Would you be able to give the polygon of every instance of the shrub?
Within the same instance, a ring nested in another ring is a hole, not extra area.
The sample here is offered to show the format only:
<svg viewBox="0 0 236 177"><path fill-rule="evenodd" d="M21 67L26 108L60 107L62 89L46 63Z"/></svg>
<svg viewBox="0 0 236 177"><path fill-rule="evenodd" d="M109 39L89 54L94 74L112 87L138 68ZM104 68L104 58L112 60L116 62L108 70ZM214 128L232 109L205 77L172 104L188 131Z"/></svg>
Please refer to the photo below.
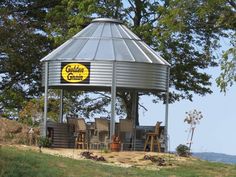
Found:
<svg viewBox="0 0 236 177"><path fill-rule="evenodd" d="M179 156L184 157L188 157L192 154L190 154L190 150L188 146L181 144L178 146L177 145L176 151Z"/></svg>
<svg viewBox="0 0 236 177"><path fill-rule="evenodd" d="M40 148L41 147L51 147L52 143L49 138L45 137L40 137L38 143Z"/></svg>

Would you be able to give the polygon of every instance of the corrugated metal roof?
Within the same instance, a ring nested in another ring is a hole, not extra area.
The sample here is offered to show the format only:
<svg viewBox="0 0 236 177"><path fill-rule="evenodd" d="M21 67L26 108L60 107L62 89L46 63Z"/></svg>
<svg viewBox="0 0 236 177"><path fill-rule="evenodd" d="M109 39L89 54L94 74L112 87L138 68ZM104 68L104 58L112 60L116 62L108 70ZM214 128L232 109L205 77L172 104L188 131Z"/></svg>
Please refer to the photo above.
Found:
<svg viewBox="0 0 236 177"><path fill-rule="evenodd" d="M137 36L125 26L124 26L120 20L105 18L100 18L92 21L92 23L85 28L63 44L57 48L40 61L56 61L54 60L63 61L102 61L125 61L130 62L153 63L157 64L170 65L166 61L153 50Z"/></svg>

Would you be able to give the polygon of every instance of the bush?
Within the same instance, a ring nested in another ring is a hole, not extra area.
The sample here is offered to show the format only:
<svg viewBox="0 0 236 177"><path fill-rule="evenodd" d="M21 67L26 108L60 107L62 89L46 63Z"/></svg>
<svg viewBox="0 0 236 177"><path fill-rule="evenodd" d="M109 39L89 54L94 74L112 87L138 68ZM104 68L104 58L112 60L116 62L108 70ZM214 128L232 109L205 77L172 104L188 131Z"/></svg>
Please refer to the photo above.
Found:
<svg viewBox="0 0 236 177"><path fill-rule="evenodd" d="M40 148L41 147L51 147L52 143L50 139L46 137L40 137L38 143Z"/></svg>
<svg viewBox="0 0 236 177"><path fill-rule="evenodd" d="M176 151L179 156L184 157L189 157L191 155L189 147L185 145L181 144L178 146L177 145Z"/></svg>

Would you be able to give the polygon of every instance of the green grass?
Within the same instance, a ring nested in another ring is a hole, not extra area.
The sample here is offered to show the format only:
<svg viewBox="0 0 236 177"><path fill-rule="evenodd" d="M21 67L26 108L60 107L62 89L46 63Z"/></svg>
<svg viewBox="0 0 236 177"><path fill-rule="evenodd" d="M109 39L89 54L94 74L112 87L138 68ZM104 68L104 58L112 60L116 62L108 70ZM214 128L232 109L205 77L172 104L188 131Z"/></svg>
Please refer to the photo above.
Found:
<svg viewBox="0 0 236 177"><path fill-rule="evenodd" d="M0 177L133 177L145 177L153 177L166 177L170 176L175 177L177 176L182 177L198 177L227 176L236 177L236 165L228 165L220 163L212 163L204 161L197 160L179 161L174 162L175 167L167 168L163 168L158 171L152 171L139 169L134 167L130 168L123 168L106 165L88 160L76 160L62 157L58 157L50 155L40 153L28 150L21 150L14 148L6 147L2 147L0 150Z"/></svg>

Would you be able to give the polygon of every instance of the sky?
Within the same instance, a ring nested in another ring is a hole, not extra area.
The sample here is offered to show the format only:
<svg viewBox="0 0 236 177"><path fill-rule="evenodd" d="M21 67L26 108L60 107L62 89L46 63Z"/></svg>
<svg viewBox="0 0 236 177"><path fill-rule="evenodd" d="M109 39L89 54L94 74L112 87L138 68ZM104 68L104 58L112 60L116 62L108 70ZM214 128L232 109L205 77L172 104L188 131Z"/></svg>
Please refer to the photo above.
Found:
<svg viewBox="0 0 236 177"><path fill-rule="evenodd" d="M186 112L191 111L195 109L202 112L203 118L197 126L193 139L192 152L210 152L223 153L232 155L236 155L236 142L235 138L236 132L236 92L235 94L236 86L228 88L227 94L222 93L215 83L215 79L220 73L220 68L215 68L213 69L209 69L207 72L212 75L212 91L214 92L203 97L201 96L194 95L192 102L185 100L178 102L169 105L169 125L168 132L170 138L169 147L170 151L175 151L176 147L180 144L186 144L187 142L188 131L189 125L183 121L186 116ZM140 109L140 125L155 125L156 121L163 121L164 124L165 116L165 106L161 103L156 104L152 103L152 97L145 97L141 98L140 102L144 104L144 106L149 110L144 113L144 111Z"/></svg>

